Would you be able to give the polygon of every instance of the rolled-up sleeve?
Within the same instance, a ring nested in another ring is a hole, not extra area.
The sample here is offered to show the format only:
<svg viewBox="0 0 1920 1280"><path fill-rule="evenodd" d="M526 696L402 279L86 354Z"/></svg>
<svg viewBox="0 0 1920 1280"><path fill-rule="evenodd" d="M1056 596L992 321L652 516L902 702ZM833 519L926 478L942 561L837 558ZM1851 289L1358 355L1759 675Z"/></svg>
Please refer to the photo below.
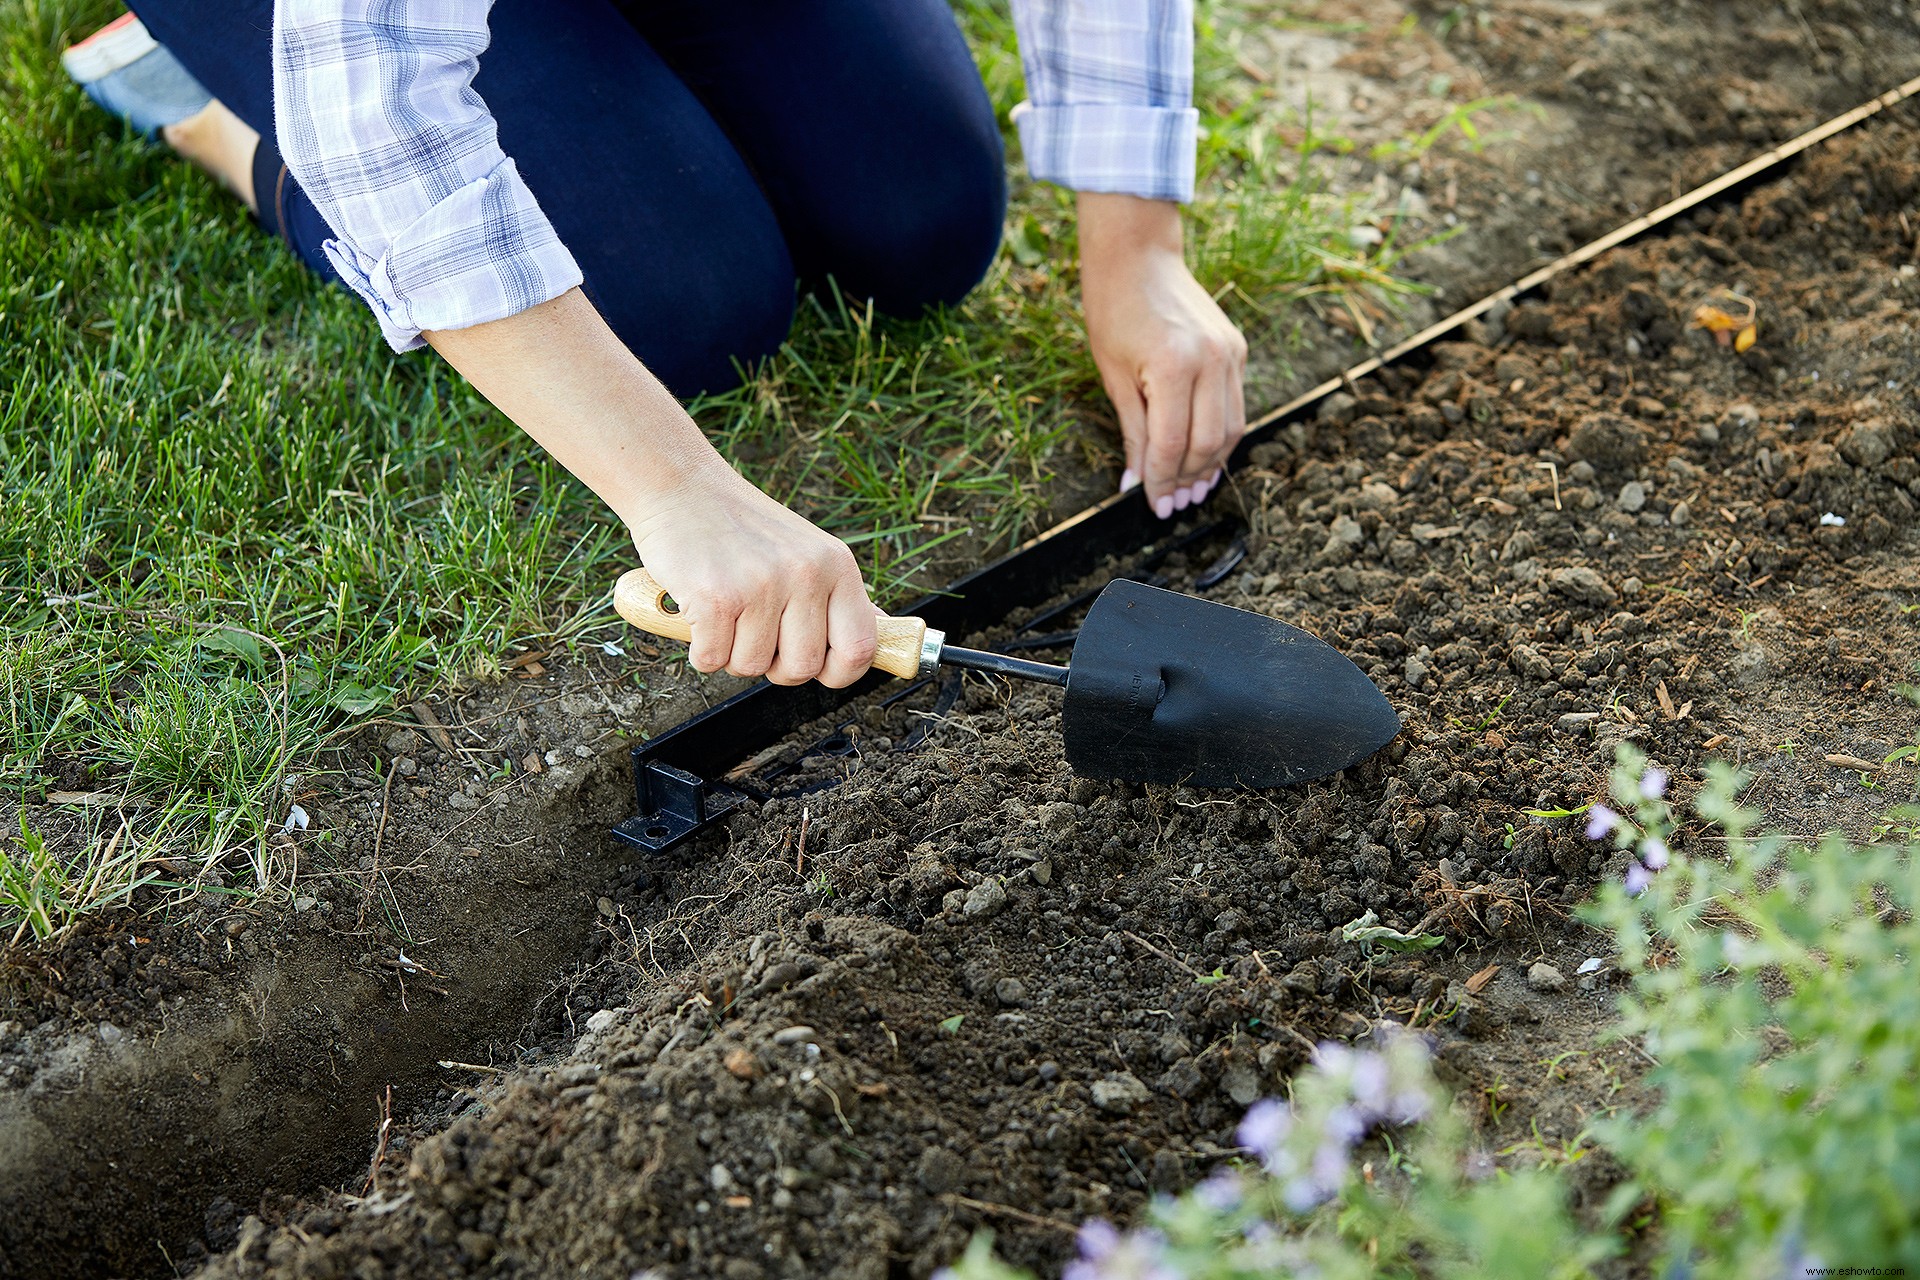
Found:
<svg viewBox="0 0 1920 1280"><path fill-rule="evenodd" d="M335 235L322 246L342 277L371 306L389 343L399 352L421 346L423 331L461 328L506 317L558 296L581 282L581 272L497 139L497 125L471 84L488 41L489 0L276 0L273 45L275 132L284 161Z"/></svg>
<svg viewBox="0 0 1920 1280"><path fill-rule="evenodd" d="M1193 0L1014 0L1013 10L1030 97L1013 112L1031 176L1078 190L1131 194L1156 199L1187 201L1193 194L1198 115L1193 106Z"/></svg>

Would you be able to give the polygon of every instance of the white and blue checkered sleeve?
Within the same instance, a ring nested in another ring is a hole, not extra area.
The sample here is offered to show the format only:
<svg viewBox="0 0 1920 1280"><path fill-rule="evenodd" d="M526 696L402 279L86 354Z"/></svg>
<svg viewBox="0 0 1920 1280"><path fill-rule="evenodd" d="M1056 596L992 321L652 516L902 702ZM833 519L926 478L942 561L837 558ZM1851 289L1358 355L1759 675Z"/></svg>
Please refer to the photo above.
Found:
<svg viewBox="0 0 1920 1280"><path fill-rule="evenodd" d="M277 0L272 44L276 133L282 158L335 235L323 247L347 283L371 306L389 343L399 352L420 347L422 331L461 328L509 316L560 295L581 282L582 274L497 139L496 123L471 85L487 43L490 0Z"/></svg>
<svg viewBox="0 0 1920 1280"><path fill-rule="evenodd" d="M1198 115L1192 104L1194 19L1192 0L1014 0L1013 10L1030 97L1013 111L1031 176L1078 190L1123 193L1164 200L1189 201L1194 188Z"/></svg>

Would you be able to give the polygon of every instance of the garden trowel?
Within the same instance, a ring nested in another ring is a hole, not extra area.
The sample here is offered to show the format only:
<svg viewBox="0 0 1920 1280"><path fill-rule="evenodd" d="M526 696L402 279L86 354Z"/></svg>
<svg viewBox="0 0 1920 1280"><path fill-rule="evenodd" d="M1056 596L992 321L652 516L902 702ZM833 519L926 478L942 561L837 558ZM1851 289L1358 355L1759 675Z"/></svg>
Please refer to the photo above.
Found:
<svg viewBox="0 0 1920 1280"><path fill-rule="evenodd" d="M946 664L1064 687L1065 755L1075 772L1086 776L1205 786L1271 787L1309 781L1354 765L1386 745L1401 729L1399 718L1382 693L1352 662L1323 641L1286 622L1120 578L1100 592L1080 629L1068 667L954 646L918 617L881 617L875 667L900 678L921 677ZM685 641L691 630L664 590L643 568L623 574L615 589L615 607L628 622L655 635Z"/></svg>

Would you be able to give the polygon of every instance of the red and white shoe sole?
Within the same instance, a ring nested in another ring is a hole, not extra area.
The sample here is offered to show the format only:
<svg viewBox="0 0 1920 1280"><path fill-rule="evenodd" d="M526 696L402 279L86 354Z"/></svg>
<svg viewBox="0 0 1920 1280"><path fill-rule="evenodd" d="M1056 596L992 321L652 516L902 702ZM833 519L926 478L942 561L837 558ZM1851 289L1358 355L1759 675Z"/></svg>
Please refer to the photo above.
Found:
<svg viewBox="0 0 1920 1280"><path fill-rule="evenodd" d="M134 14L128 12L62 53L62 66L77 83L86 84L126 67L157 48L158 44Z"/></svg>

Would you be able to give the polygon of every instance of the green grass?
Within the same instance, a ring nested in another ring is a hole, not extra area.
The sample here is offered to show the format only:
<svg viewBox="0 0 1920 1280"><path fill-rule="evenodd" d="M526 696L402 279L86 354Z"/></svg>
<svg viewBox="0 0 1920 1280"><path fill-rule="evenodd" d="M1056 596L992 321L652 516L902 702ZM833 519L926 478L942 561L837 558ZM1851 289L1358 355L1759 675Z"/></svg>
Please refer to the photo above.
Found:
<svg viewBox="0 0 1920 1280"><path fill-rule="evenodd" d="M0 607L0 807L75 781L145 800L126 830L93 830L73 849L0 836L0 882L25 888L0 894L0 940L31 915L36 933L91 905L123 901L153 855L232 861L247 891L284 889L268 840L284 813L283 776L309 767L321 735L453 680L494 677L511 645L618 635L606 590L633 555L623 528L436 358L390 356L359 302L314 280L206 178L93 109L59 71L58 50L118 11L109 0L0 0ZM885 321L830 295L804 304L790 344L736 391L691 406L717 443L754 479L854 543L880 596L893 601L1033 532L1060 477L1115 464L1077 310L1071 197L1016 177L1009 244L982 287L959 309L922 320ZM1259 342L1280 343L1289 299L1362 286L1391 291L1395 247L1355 250L1347 233L1364 212L1328 193L1312 157L1320 142L1234 67L1230 50L1202 42L1205 196L1192 215L1196 267ZM1001 117L1024 93L1004 6L964 0L960 9ZM1276 17L1277 7L1203 4L1203 32ZM112 839L111 874L88 873Z"/></svg>

